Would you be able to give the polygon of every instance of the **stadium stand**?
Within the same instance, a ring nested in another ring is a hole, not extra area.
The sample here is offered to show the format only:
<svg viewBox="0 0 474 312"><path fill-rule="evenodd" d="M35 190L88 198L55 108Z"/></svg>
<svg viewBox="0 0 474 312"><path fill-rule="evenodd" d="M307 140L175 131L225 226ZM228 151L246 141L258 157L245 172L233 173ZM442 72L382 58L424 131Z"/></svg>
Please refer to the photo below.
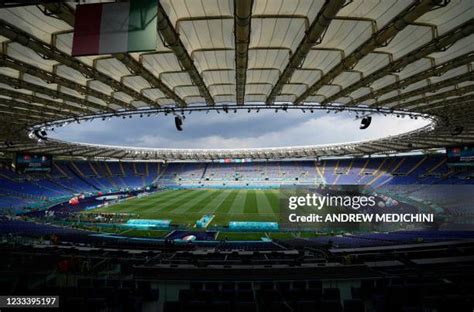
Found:
<svg viewBox="0 0 474 312"><path fill-rule="evenodd" d="M321 161L273 161L235 164L207 163L200 166L194 163L169 163L164 174L157 181L160 185L190 187L203 187L207 186L220 187L244 187L248 186L253 187L314 184L361 185L369 184L374 187L383 185L410 184L469 184L472 177L472 171L452 171L446 165L444 155L433 155L429 156L420 156L382 157L354 159L329 159Z"/></svg>
<svg viewBox="0 0 474 312"><path fill-rule="evenodd" d="M221 188L276 188L282 185L308 185L325 184L348 185L370 185L375 188L382 186L409 185L452 185L471 184L474 177L472 171L450 169L446 164L444 155L427 155L423 156L406 156L382 158L339 159L328 159L321 161L274 161L233 164L188 162L184 163L168 163L165 167L162 163L146 162L55 161L51 175L16 174L6 163L0 169L0 188L3 192L1 198L2 208L19 209L26 207L35 200L54 202L79 193L95 193L99 191L107 193L142 188L154 184L164 188L204 188L208 187Z"/></svg>
<svg viewBox="0 0 474 312"><path fill-rule="evenodd" d="M41 174L17 174L9 165L5 164L0 169L0 188L2 191L2 196L1 200L3 209L21 209L23 207L27 207L32 203L39 200L45 202L54 203L58 200L62 200L81 193L96 193L100 191L106 193L116 192L125 190L136 189L142 189L150 185L157 177L157 164L153 163L155 170L145 171L149 163L142 163L137 167L144 170L140 172L134 170L134 165L130 163L106 162L66 161L56 161L50 174L45 175ZM124 168L123 171L119 168Z"/></svg>

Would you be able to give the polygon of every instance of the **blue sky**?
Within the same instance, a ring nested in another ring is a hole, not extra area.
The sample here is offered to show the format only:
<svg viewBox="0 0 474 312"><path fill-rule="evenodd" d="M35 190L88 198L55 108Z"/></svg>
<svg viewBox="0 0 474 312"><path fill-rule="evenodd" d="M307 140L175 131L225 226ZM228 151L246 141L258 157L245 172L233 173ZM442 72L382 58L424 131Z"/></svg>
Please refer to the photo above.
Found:
<svg viewBox="0 0 474 312"><path fill-rule="evenodd" d="M336 114L332 113L318 112L305 114L300 111L292 111L275 113L272 109L258 113L243 111L226 114L213 111L208 114L201 112L194 112L190 115L186 114L184 122L184 131L180 132L175 130L173 115L163 115L140 118L136 116L131 119L114 118L106 121L98 120L69 125L65 127L57 129L49 136L65 140L77 142L140 147L171 148L248 148L310 145L346 142L378 138L383 136L392 135L416 129L426 124L424 120L411 120L407 117L402 119L391 116L374 115L371 127L365 130L359 130L360 120L355 120L355 114L346 112Z"/></svg>

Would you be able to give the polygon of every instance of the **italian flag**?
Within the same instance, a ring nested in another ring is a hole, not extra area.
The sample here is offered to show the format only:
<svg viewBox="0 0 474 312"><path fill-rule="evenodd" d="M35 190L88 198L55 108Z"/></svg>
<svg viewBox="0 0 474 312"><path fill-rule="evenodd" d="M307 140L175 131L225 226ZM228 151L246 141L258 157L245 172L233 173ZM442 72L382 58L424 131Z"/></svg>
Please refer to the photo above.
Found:
<svg viewBox="0 0 474 312"><path fill-rule="evenodd" d="M155 50L157 37L157 0L132 0L128 2L104 3L89 4L77 6L75 16L74 35L73 39L72 56L79 56L105 54L146 51Z"/></svg>

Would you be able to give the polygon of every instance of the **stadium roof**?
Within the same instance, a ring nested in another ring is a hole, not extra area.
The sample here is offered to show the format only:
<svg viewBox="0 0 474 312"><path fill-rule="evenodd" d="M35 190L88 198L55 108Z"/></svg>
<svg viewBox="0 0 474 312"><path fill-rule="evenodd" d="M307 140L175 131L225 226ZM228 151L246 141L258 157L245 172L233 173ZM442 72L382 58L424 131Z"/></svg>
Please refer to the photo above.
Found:
<svg viewBox="0 0 474 312"><path fill-rule="evenodd" d="M0 40L2 47L0 58L0 151L19 151L24 150L74 156L151 159L282 158L388 153L474 143L474 86L473 82L474 42L474 2L470 0L372 1L316 0L160 0L158 6L158 43L154 52L75 57L71 57L75 3L37 3L29 5L2 4L0 11ZM198 150L140 149L71 143L51 139L41 143L27 137L32 127L68 120L77 121L91 117L120 115L130 112L199 110L204 105L212 109L292 107L336 110L351 109L364 111L431 116L433 122L430 126L413 132L378 140L323 146L234 150Z"/></svg>

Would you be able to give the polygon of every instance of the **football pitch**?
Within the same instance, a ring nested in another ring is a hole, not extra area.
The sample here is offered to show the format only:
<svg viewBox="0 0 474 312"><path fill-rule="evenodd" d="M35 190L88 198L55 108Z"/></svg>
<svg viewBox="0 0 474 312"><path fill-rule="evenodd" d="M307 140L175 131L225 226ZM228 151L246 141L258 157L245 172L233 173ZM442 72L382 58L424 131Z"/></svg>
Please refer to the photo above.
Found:
<svg viewBox="0 0 474 312"><path fill-rule="evenodd" d="M229 221L262 221L277 222L279 210L279 190L207 190L168 190L155 193L145 197L131 199L123 202L89 211L95 213L101 212L118 213L134 213L134 218L149 219L170 219L173 224L183 225L192 227L201 217L207 214L214 214L215 216L209 226L223 226L228 225Z"/></svg>

